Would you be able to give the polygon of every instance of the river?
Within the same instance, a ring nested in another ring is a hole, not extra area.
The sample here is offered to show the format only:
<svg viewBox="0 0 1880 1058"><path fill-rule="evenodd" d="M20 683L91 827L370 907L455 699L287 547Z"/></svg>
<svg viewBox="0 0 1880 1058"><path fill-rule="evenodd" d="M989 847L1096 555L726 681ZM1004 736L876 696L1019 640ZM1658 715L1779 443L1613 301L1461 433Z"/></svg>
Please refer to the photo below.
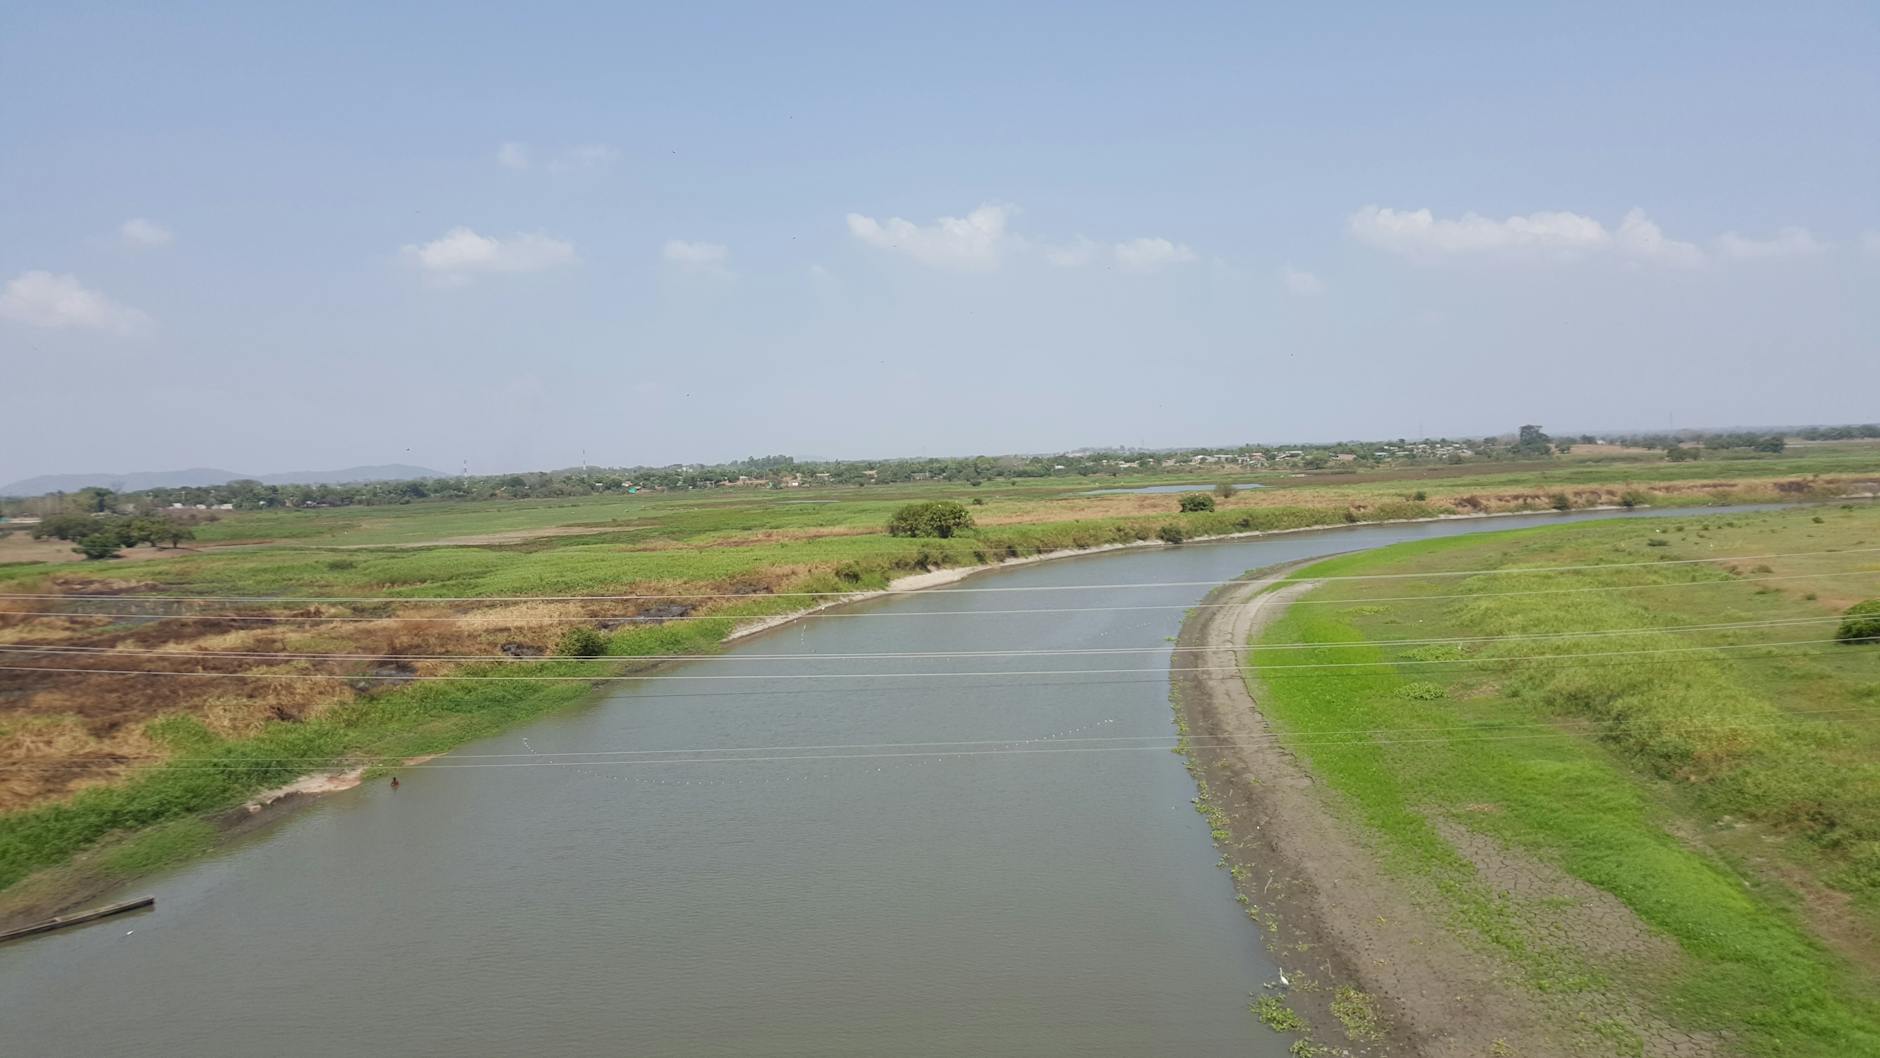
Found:
<svg viewBox="0 0 1880 1058"><path fill-rule="evenodd" d="M1404 540L1556 523L1582 516L1547 515L1326 530L1093 556L987 573L960 586L1014 588L1197 582L1177 588L899 594L800 622L735 645L726 660L675 665L666 675L757 675L761 680L642 680L618 685L593 706L549 717L404 773L399 791L382 782L327 797L222 855L140 882L124 895L156 894L157 911L0 948L0 1048L10 1055L682 1054L687 1055L1283 1055L1289 1041L1255 1022L1247 998L1275 973L1190 802L1196 792L1171 744L1167 649L1188 605L1247 568ZM1017 658L790 659L782 654L1093 648L1140 648L1148 653ZM800 679L813 673L1064 672L939 678Z"/></svg>

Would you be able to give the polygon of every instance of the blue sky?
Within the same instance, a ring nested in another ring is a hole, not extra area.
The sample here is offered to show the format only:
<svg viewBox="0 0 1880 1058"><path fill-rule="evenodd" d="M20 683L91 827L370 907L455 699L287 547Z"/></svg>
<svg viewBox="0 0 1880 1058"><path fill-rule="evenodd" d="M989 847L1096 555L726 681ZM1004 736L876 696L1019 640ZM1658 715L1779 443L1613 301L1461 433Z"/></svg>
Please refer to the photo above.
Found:
<svg viewBox="0 0 1880 1058"><path fill-rule="evenodd" d="M1880 400L1880 9L1870 4L1710 5L1345 6L1336 11L1242 5L527 5L10 5L0 15L0 354L11 395L0 481L42 472L215 465L253 472L397 461L476 470L729 458L762 452L855 456L1499 431L1526 421L1579 429L1872 420Z"/></svg>

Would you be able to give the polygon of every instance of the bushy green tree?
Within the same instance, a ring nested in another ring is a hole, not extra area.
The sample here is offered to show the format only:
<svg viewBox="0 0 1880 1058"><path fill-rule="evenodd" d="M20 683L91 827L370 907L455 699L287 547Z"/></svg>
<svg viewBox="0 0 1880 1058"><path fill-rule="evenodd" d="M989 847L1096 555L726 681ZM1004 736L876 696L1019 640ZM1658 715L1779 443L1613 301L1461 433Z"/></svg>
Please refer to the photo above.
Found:
<svg viewBox="0 0 1880 1058"><path fill-rule="evenodd" d="M1214 511L1216 507L1214 496L1204 493L1183 493L1179 498L1179 510L1185 513Z"/></svg>
<svg viewBox="0 0 1880 1058"><path fill-rule="evenodd" d="M1880 599L1871 599L1850 606L1845 612L1835 638L1844 643L1880 643Z"/></svg>
<svg viewBox="0 0 1880 1058"><path fill-rule="evenodd" d="M894 512L888 524L888 531L892 536L949 538L960 532L973 527L974 521L964 505L953 501L930 501L905 505Z"/></svg>
<svg viewBox="0 0 1880 1058"><path fill-rule="evenodd" d="M1179 525L1171 523L1161 526L1157 531L1157 537L1165 543L1174 544L1182 543L1186 538L1185 530Z"/></svg>
<svg viewBox="0 0 1880 1058"><path fill-rule="evenodd" d="M117 532L106 530L79 538L76 542L74 550L89 560L101 560L119 557L120 548L126 546Z"/></svg>
<svg viewBox="0 0 1880 1058"><path fill-rule="evenodd" d="M101 520L89 514L72 512L52 515L44 518L29 531L32 538L41 540L50 538L71 541L97 533Z"/></svg>
<svg viewBox="0 0 1880 1058"><path fill-rule="evenodd" d="M1521 425L1514 449L1517 453L1524 456L1545 456L1552 452L1552 439L1537 425Z"/></svg>

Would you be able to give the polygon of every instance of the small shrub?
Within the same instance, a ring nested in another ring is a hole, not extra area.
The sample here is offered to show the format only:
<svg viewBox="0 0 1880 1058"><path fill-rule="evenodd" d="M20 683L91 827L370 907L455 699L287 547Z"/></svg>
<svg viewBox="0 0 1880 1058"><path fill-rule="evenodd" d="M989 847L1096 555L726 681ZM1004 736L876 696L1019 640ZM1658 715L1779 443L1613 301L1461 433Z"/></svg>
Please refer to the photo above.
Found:
<svg viewBox="0 0 1880 1058"><path fill-rule="evenodd" d="M1651 547L1669 547L1670 541L1661 537L1654 537L1646 541L1646 546Z"/></svg>
<svg viewBox="0 0 1880 1058"><path fill-rule="evenodd" d="M1211 512L1215 510L1216 506L1214 497L1205 493L1183 493L1179 498L1179 510L1184 513Z"/></svg>
<svg viewBox="0 0 1880 1058"><path fill-rule="evenodd" d="M1443 699L1446 695L1446 690L1440 685L1426 681L1417 681L1403 684L1398 691L1398 696L1409 700L1426 701Z"/></svg>
<svg viewBox="0 0 1880 1058"><path fill-rule="evenodd" d="M1181 526L1171 523L1159 527L1156 533L1157 537L1165 543L1174 544L1181 544L1186 538L1185 531Z"/></svg>
<svg viewBox="0 0 1880 1058"><path fill-rule="evenodd" d="M1214 488L1214 494L1218 497L1224 499L1230 498L1237 494L1237 489L1233 484L1225 482L1217 484Z"/></svg>
<svg viewBox="0 0 1880 1058"><path fill-rule="evenodd" d="M949 538L961 531L972 528L974 524L971 516L964 505L954 501L931 501L905 505L894 512L888 525L888 531L891 536Z"/></svg>
<svg viewBox="0 0 1880 1058"><path fill-rule="evenodd" d="M1556 493L1550 499L1551 508L1557 511L1566 511L1571 509L1572 505L1570 497L1564 493Z"/></svg>
<svg viewBox="0 0 1880 1058"><path fill-rule="evenodd" d="M1845 612L1836 634L1836 639L1844 643L1880 643L1880 599L1870 599L1850 606Z"/></svg>
<svg viewBox="0 0 1880 1058"><path fill-rule="evenodd" d="M1622 494L1619 500L1619 504L1626 509L1631 509L1647 503L1648 497L1643 493L1636 490L1628 490Z"/></svg>
<svg viewBox="0 0 1880 1058"><path fill-rule="evenodd" d="M974 496L971 500L971 505L976 506L984 506L985 504L983 497ZM979 483L975 482L976 486Z"/></svg>
<svg viewBox="0 0 1880 1058"><path fill-rule="evenodd" d="M596 657L604 655L607 651L609 644L607 636L596 628L584 626L568 629L559 640L557 650L558 655L570 657Z"/></svg>
<svg viewBox="0 0 1880 1058"><path fill-rule="evenodd" d="M1413 493L1412 499L1417 502L1427 501L1427 492L1424 490L1418 490Z"/></svg>
<svg viewBox="0 0 1880 1058"><path fill-rule="evenodd" d="M1331 1004L1331 1011L1344 1027L1347 1034L1353 1041L1374 1041L1382 1038L1374 1002L1368 994L1348 986L1339 987Z"/></svg>

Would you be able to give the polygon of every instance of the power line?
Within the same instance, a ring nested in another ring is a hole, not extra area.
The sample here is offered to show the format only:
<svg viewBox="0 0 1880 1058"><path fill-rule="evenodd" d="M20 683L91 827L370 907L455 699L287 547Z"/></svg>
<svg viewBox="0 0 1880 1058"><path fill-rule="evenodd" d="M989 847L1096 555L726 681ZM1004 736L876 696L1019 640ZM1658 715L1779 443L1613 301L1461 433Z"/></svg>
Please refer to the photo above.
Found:
<svg viewBox="0 0 1880 1058"><path fill-rule="evenodd" d="M448 753L449 760L555 758L588 758L622 756L673 756L711 754L893 749L935 749L959 746L998 746L1043 743L1165 742L1170 745L1149 748L1177 748L1178 743L1194 748L1210 748L1216 744L1243 745L1283 741L1287 735L1273 732L1255 739L1167 734L1107 736L1068 736L1054 735L992 739L935 740L912 742L812 744L803 745L561 751L555 750L495 753ZM239 766L267 763L403 763L408 755L366 754L337 754L328 756L232 757L184 756L50 757L0 764L0 768L67 763L106 765L161 765L181 763L212 763ZM1475 733L1478 729L1610 727L1644 723L1638 720L1554 719L1523 721L1484 720L1471 723L1437 725L1329 728L1315 729L1312 735L1357 734ZM1867 720L1880 723L1880 712L1871 707L1847 707L1834 709L1785 711L1782 722L1802 725L1852 713L1875 714ZM1745 720L1686 728L1700 730L1752 722Z"/></svg>
<svg viewBox="0 0 1880 1058"><path fill-rule="evenodd" d="M263 604L458 603L594 602L684 600L749 599L754 593L721 592L717 593L660 593L605 595L461 596L232 596L140 595L141 600L173 602L230 602ZM1442 577L1549 573L1738 562L1880 552L1880 546L1805 552L1538 567L1522 567L1387 574L1317 575L1309 579L1318 582L1420 579ZM965 588L940 587L917 589L923 594L971 594L1216 587L1219 580L1199 581L1127 582L1110 584L1046 585ZM845 598L858 594L853 591L761 592L763 598ZM40 600L65 600L73 596L63 593L0 593L0 599Z"/></svg>
<svg viewBox="0 0 1880 1058"><path fill-rule="evenodd" d="M337 622L486 623L502 625L531 625L602 621L661 623L681 621L744 621L786 617L793 619L922 618L928 617L1038 615L1076 613L1191 610L1244 606L1244 602L1151 605L886 612L782 611L772 614L686 614L667 616L628 614L593 614L556 617L523 617L475 613L427 617L394 615L173 614L121 611L72 611L0 610L0 617L95 617L136 618L151 621L192 620L240 622ZM1493 592L1293 600L1288 606L1373 604L1383 602L1415 602L1597 592L1709 587L1776 581L1807 580L1880 574L1880 568L1818 573L1726 578L1710 580ZM928 591L886 592L857 591L843 597L857 603L891 595L911 597ZM88 597L67 595L57 597L69 601L98 597L116 603L166 599L147 596ZM387 598L376 601L391 605L408 600ZM777 598L770 595L744 595L745 599ZM297 603L305 600L279 599L279 603Z"/></svg>
<svg viewBox="0 0 1880 1058"><path fill-rule="evenodd" d="M1775 652L1776 647L1788 644L1770 644L1771 653L1753 656L1670 657L1640 660L1579 660L1580 655L1548 655L1524 660L1533 663L1544 661L1570 661L1584 669L1666 665L1727 664L1737 665L1825 657L1853 658L1845 651L1837 649ZM882 695L883 687L825 685L797 690L770 687L677 692L634 689L634 701L694 699L829 697L841 695ZM1029 679L1014 681L990 680L963 688L972 692L1008 688L1040 689L1137 686L1167 686L1170 681L1166 670L1142 670L1164 672L1163 676L1148 679L1058 680ZM1263 670L1260 678L1264 683L1369 679L1374 673L1347 671L1297 671L1305 666L1278 666ZM248 673L203 673L133 670L130 675L220 676L237 677ZM1474 658L1461 660L1487 664L1509 659ZM89 669L63 669L54 671L82 674L98 671ZM1076 675L1082 670L1066 670L1065 675ZM351 678L335 674L334 679Z"/></svg>
<svg viewBox="0 0 1880 1058"><path fill-rule="evenodd" d="M347 681L568 682L590 683L636 681L900 679L921 678L946 679L986 677L1084 675L1115 675L1166 671L1172 675L1187 673L1239 673L1241 667L1191 667L1104 669L1071 669L941 672L715 674L671 673L571 676L547 675L455 675L215 672L168 670L110 669L0 665L0 670L105 675L264 679L322 679ZM1522 656L1387 660L1356 662L1288 663L1272 667L1251 662L1247 668L1314 669L1573 659L1664 654L1697 651L1751 649L1837 643L1835 639L1787 640L1776 643L1727 644ZM1322 644L1328 648L1364 644Z"/></svg>
<svg viewBox="0 0 1880 1058"><path fill-rule="evenodd" d="M757 763L803 761L990 756L1033 756L1040 755L1156 751L1167 753L1179 745L1139 745L1135 746L1076 746L1057 749L1040 748L947 750L943 749L847 753L776 753L760 755L620 760L532 760L456 763L429 762L407 766L414 770L504 769L540 767L598 767ZM1562 731L1550 731L1521 734L1448 735L1398 739L1382 738L1319 739L1311 737L1268 736L1260 739L1223 739L1202 744L1189 743L1190 749L1218 749L1278 745L1290 748L1341 746L1394 746L1550 739L1561 737ZM1681 730L1708 730L1721 731L1767 729L1814 724L1811 720L1742 721L1705 725L1685 725ZM227 766L158 764L149 766L182 771L226 771ZM1880 717L1875 717L1841 723L1880 722ZM228 766L239 766L244 762L234 761ZM1027 740L1010 740L1013 745Z"/></svg>
<svg viewBox="0 0 1880 1058"><path fill-rule="evenodd" d="M79 656L141 656L169 659L376 661L398 660L533 663L548 661L596 662L670 661L746 663L813 660L887 660L1182 653L1239 652L1246 648L1234 644L1194 647L1146 647L884 652L818 652L783 654L652 654L581 657L555 656L520 656L502 653L464 654L350 653L244 650L176 650L160 648L14 643L0 645L0 654L45 654ZM1396 646L1458 644L1516 640L1553 640L1640 634L1753 629L1840 622L1840 615L1707 624L1668 625L1560 632L1407 639L1366 640L1368 646ZM1296 643L1261 646L1262 650L1316 650L1325 644Z"/></svg>

